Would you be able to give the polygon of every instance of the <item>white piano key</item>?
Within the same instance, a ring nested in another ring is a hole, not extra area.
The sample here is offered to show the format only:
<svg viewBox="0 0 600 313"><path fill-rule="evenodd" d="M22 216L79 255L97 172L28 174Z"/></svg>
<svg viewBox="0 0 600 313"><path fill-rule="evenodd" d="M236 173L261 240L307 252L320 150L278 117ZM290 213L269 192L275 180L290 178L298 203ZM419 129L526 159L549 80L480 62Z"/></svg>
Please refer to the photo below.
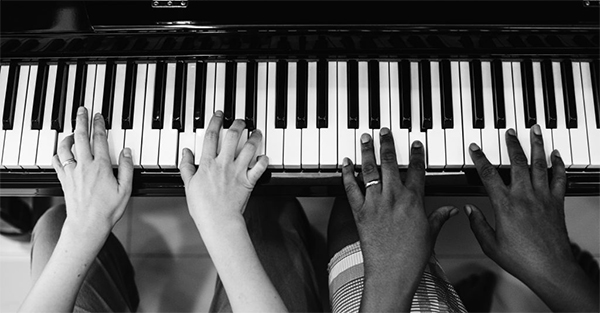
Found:
<svg viewBox="0 0 600 313"><path fill-rule="evenodd" d="M236 77L236 81L235 114L235 119L240 119L244 120L246 116L245 112L246 108L246 76L247 64L244 62L237 63ZM243 147L246 142L248 138L248 130L246 127L242 132L236 153L236 157Z"/></svg>
<svg viewBox="0 0 600 313"><path fill-rule="evenodd" d="M6 91L8 83L8 79L9 65L1 65L0 68L0 116L3 116L3 114L5 103L5 99ZM2 153L4 148L5 136L6 131L0 128L0 165L2 158Z"/></svg>
<svg viewBox="0 0 600 313"><path fill-rule="evenodd" d="M398 62L390 62L390 100L391 104L390 108L391 120L391 131L394 138L397 162L400 168L407 168L409 164L409 158L410 154L409 145L409 130L405 128L401 128L400 113L400 97L399 74L399 66ZM461 137L462 139L462 132Z"/></svg>
<svg viewBox="0 0 600 313"><path fill-rule="evenodd" d="M493 107L494 107L492 83L492 79L491 66L489 61L485 61L481 63L482 69L482 78L484 113L484 127L481 131L481 148L492 165L497 166L501 165L499 134L499 130L495 128Z"/></svg>
<svg viewBox="0 0 600 313"><path fill-rule="evenodd" d="M176 71L176 62L171 62L167 64L167 69L165 99L165 106L163 127L160 131L159 165L163 169L172 169L177 168L178 142L179 131L177 129L173 129L172 124L174 108L175 83Z"/></svg>
<svg viewBox="0 0 600 313"><path fill-rule="evenodd" d="M125 131L121 126L122 113L123 109L126 68L126 64L117 64L116 67L113 105L111 121L111 128L108 132L108 140L109 154L113 167L118 166L119 158L121 152L124 147L125 135Z"/></svg>
<svg viewBox="0 0 600 313"><path fill-rule="evenodd" d="M297 86L297 62L288 62L288 76L287 83L288 81L287 98L287 126L284 132L283 161L284 168L289 169L299 169L301 165L301 129L296 128L297 94L296 86Z"/></svg>
<svg viewBox="0 0 600 313"><path fill-rule="evenodd" d="M93 108L91 112L90 126L90 130L91 130L90 134L93 134L93 118L96 113L102 113L103 101L104 87L106 67L106 64L96 64L96 74L94 91L93 104ZM93 136L91 136L92 150L93 153L93 140L94 142Z"/></svg>
<svg viewBox="0 0 600 313"><path fill-rule="evenodd" d="M358 63L358 87L359 115L358 128L355 133L356 143L356 153L355 151L356 158L355 165L362 166L362 145L360 141L361 136L365 133L372 134L371 130L369 127L369 96L368 73L368 62L362 61Z"/></svg>
<svg viewBox="0 0 600 313"><path fill-rule="evenodd" d="M459 169L463 167L465 163L465 158L470 158L470 155L465 156L464 144L463 137L462 106L460 72L460 65L458 61L450 62L452 84L451 82L453 113L453 128L447 128L444 130L446 139L446 169Z"/></svg>
<svg viewBox="0 0 600 313"><path fill-rule="evenodd" d="M21 145L21 137L25 112L25 105L27 96L30 65L22 65L20 67L17 90L16 103L13 124L13 128L10 130L6 130L6 135L4 151L2 161L2 165L10 169L19 169L19 156Z"/></svg>
<svg viewBox="0 0 600 313"><path fill-rule="evenodd" d="M473 121L472 97L471 88L469 62L460 62L460 72L462 112L463 136L464 142L463 147L463 151L465 159L465 168L473 168L474 164L469 153L469 147L471 143L475 143L480 147L482 146L481 141L481 133L480 129L474 128Z"/></svg>
<svg viewBox="0 0 600 313"><path fill-rule="evenodd" d="M42 123L42 128L39 132L39 138L37 151L36 164L39 168L46 169L52 168L52 159L55 152L57 141L57 132L51 128L53 102L55 91L57 75L57 64L50 64L48 67L48 78L46 92L46 97L42 100L45 104L44 109L44 113Z"/></svg>
<svg viewBox="0 0 600 313"><path fill-rule="evenodd" d="M543 138L544 147L546 159L548 167L551 167L551 160L550 156L553 149L552 133L551 129L547 128L546 124L544 99L543 92L544 94L542 79L541 66L540 62L533 62L532 66L533 70L534 88L534 92L536 112L536 122L540 127Z"/></svg>
<svg viewBox="0 0 600 313"><path fill-rule="evenodd" d="M124 139L125 137L124 146L130 148L133 162L135 168L140 168L141 157L143 140L147 139L143 135L145 103L147 105L145 98L147 92L146 83L148 64L137 64L136 79L133 116L133 124L131 129L126 129Z"/></svg>
<svg viewBox="0 0 600 313"><path fill-rule="evenodd" d="M511 164L505 138L506 138L506 130L513 128L516 132L515 101L514 103L515 96L513 88L512 62L502 62L503 82L504 91L505 109L506 110L505 115L506 129L504 129L499 132L500 146L501 163L500 168L509 168Z"/></svg>
<svg viewBox="0 0 600 313"><path fill-rule="evenodd" d="M427 152L427 139L426 132L421 130L420 115L421 115L420 108L420 97L419 66L419 62L410 62L411 82L411 128L409 134L409 141L411 145L415 141L419 140L422 144L425 151L425 163L426 169L428 163Z"/></svg>
<svg viewBox="0 0 600 313"><path fill-rule="evenodd" d="M381 165L380 152L381 147L380 142L380 130L381 128L385 127L390 128L391 126L390 113L390 89L389 62L379 62L379 81L380 87L378 92L380 93L380 129L375 129L374 128L372 134L374 141L374 149L377 162Z"/></svg>
<svg viewBox="0 0 600 313"><path fill-rule="evenodd" d="M268 73L268 63L264 62L257 63L257 93L256 114L255 118L256 128L263 132L263 140L261 146L257 149L256 156L264 155L266 151L266 144L269 139L269 135L267 132L267 89L268 81L267 83ZM255 163L257 158L253 158L251 165L252 167Z"/></svg>
<svg viewBox="0 0 600 313"><path fill-rule="evenodd" d="M319 165L321 169L333 169L337 168L337 87L337 62L328 62L328 128L319 128Z"/></svg>
<svg viewBox="0 0 600 313"><path fill-rule="evenodd" d="M338 168L341 168L345 157L355 160L355 152L356 146L355 130L348 127L348 87L347 80L348 76L347 71L347 62L338 62L337 67L338 68L337 77L338 117L338 141L339 145L338 150Z"/></svg>
<svg viewBox="0 0 600 313"><path fill-rule="evenodd" d="M216 70L216 64L213 62L207 62L206 65L207 71L206 82L205 105L204 128L200 128L196 129L195 157L195 164L199 164L200 162L206 130L214 113L215 86Z"/></svg>
<svg viewBox="0 0 600 313"><path fill-rule="evenodd" d="M570 128L572 155L573 163L571 167L573 169L586 169L590 164L590 160L587 127L585 117L585 107L583 95L583 87L581 77L581 68L579 62L573 62L573 70L574 84L577 119L577 128Z"/></svg>
<svg viewBox="0 0 600 313"><path fill-rule="evenodd" d="M159 169L158 161L159 157L160 135L160 130L152 128L154 98L154 93L156 78L156 63L151 63L147 65L146 88L146 93L144 109L143 128L142 134L143 142L141 149L140 164L143 169Z"/></svg>
<svg viewBox="0 0 600 313"><path fill-rule="evenodd" d="M195 92L196 62L191 62L186 64L187 68L187 75L185 89L186 87L186 95L184 125L184 130L179 135L179 147L178 152L180 161L182 158L183 148L187 148L194 153L195 149L196 134L194 131L194 112Z"/></svg>
<svg viewBox="0 0 600 313"><path fill-rule="evenodd" d="M19 166L25 169L29 168L31 169L38 168L35 163L37 154L37 150L39 135L39 130L33 130L32 127L31 122L33 103L35 91L38 66L36 65L30 65L26 102L22 127L21 142L21 150L19 154Z"/></svg>
<svg viewBox="0 0 600 313"><path fill-rule="evenodd" d="M302 129L302 152L301 160L303 169L316 169L319 165L319 130L317 127L317 62L308 62L307 103L307 117L306 115L307 128Z"/></svg>
<svg viewBox="0 0 600 313"><path fill-rule="evenodd" d="M441 105L441 93L440 80L439 61L431 61L431 76L432 98L432 129L427 130L427 139L428 167L432 169L443 169L446 165L446 157L445 134L442 124Z"/></svg>
<svg viewBox="0 0 600 313"><path fill-rule="evenodd" d="M600 169L600 129L596 127L594 107L593 88L591 77L590 62L580 62L581 69L584 105L585 110L586 124L588 135L588 141L590 160L590 164L587 168Z"/></svg>
<svg viewBox="0 0 600 313"><path fill-rule="evenodd" d="M215 93L214 112L219 110L224 112L225 98L225 93L226 71L226 63L222 62L218 62L216 65ZM217 152L221 152L220 151L222 144L226 131L223 127L220 132L219 138L219 142Z"/></svg>
<svg viewBox="0 0 600 313"><path fill-rule="evenodd" d="M74 130L72 126L71 115L73 108L73 101L74 95L76 74L77 64L69 64L68 68L68 72L67 85L64 116L63 124L63 128L62 132L59 132L57 146L68 136L72 134Z"/></svg>
<svg viewBox="0 0 600 313"><path fill-rule="evenodd" d="M559 151L566 168L570 168L572 164L570 129L568 129L566 124L565 103L562 82L561 67L559 62L552 62L553 76L555 95L556 99L557 121L557 128L552 129L552 133L553 147Z"/></svg>
<svg viewBox="0 0 600 313"><path fill-rule="evenodd" d="M88 135L92 135L91 131L93 123L93 114L92 116L94 101L94 93L96 74L96 64L87 64L86 83L84 87L84 93L85 91L84 100L84 105L87 110L88 116L89 127L88 128Z"/></svg>
<svg viewBox="0 0 600 313"><path fill-rule="evenodd" d="M516 126L515 130L518 138L529 164L531 159L530 134L530 129L526 127L525 115L524 108L524 92L522 88L522 82L521 67L519 62L513 62L512 65L514 95L515 113L516 121L515 119Z"/></svg>
<svg viewBox="0 0 600 313"><path fill-rule="evenodd" d="M268 135L268 140L266 143L265 151L269 159L269 167L274 168L283 168L283 150L284 130L280 128L275 128L276 120L275 114L276 104L276 70L277 62L269 62L268 65L267 94L267 111L266 128Z"/></svg>

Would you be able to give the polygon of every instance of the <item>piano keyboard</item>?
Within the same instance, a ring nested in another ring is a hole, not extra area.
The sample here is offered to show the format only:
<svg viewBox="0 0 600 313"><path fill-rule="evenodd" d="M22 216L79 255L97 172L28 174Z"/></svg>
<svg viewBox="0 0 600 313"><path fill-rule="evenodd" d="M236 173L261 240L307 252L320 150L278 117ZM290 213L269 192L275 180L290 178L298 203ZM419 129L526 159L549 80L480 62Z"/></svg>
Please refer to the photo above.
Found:
<svg viewBox="0 0 600 313"><path fill-rule="evenodd" d="M361 164L359 137L363 133L372 133L379 154L379 128L389 127L394 135L399 167L408 167L409 147L413 141L420 140L425 146L427 167L432 170L452 171L473 167L467 148L472 141L480 145L491 162L499 167L508 167L510 163L504 139L505 129L514 128L528 156L530 127L537 123L541 127L547 154L558 148L568 169L600 169L600 139L599 61L529 60L517 61L495 60L300 60L215 62L191 60L127 61L113 60L97 61L79 60L75 62L56 61L22 62L13 61L0 65L0 115L2 119L0 138L1 166L9 171L50 169L57 144L74 130L76 107L85 106L90 114L102 113L106 121L111 160L115 166L122 147L132 148L135 166L145 171L176 169L183 148L194 150L198 162L208 121L216 109L224 112L224 129L228 128L234 119L245 119L248 129L243 138L256 128L262 130L265 140L260 152L269 156L271 168L285 170L337 170L346 156Z"/></svg>

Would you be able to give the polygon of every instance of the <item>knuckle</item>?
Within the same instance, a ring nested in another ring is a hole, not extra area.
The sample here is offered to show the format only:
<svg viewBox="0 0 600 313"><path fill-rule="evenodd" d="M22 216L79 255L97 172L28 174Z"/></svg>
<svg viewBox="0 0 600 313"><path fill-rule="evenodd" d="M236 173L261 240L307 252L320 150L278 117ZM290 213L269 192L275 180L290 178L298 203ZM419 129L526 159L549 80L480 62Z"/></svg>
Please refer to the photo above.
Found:
<svg viewBox="0 0 600 313"><path fill-rule="evenodd" d="M544 172L547 168L547 164L545 160L541 159L536 159L538 160L534 160L532 164L534 168L538 170L543 170Z"/></svg>
<svg viewBox="0 0 600 313"><path fill-rule="evenodd" d="M425 169L425 165L422 159L417 160L413 159L409 164L409 169L421 171L424 171Z"/></svg>
<svg viewBox="0 0 600 313"><path fill-rule="evenodd" d="M381 154L381 158L382 162L389 163L395 163L396 161L396 155L394 151L386 150L388 151L383 151Z"/></svg>
<svg viewBox="0 0 600 313"><path fill-rule="evenodd" d="M207 130L205 134L205 139L210 140L218 140L219 134L217 131L211 130Z"/></svg>
<svg viewBox="0 0 600 313"><path fill-rule="evenodd" d="M496 168L489 164L483 165L480 171L480 177L484 179L488 179L494 177L497 173Z"/></svg>
<svg viewBox="0 0 600 313"><path fill-rule="evenodd" d="M519 166L527 166L527 157L522 153L517 153L512 155L512 164Z"/></svg>
<svg viewBox="0 0 600 313"><path fill-rule="evenodd" d="M369 162L370 163L363 164L363 166L362 170L365 176L368 175L372 174L377 172L377 168L374 164Z"/></svg>

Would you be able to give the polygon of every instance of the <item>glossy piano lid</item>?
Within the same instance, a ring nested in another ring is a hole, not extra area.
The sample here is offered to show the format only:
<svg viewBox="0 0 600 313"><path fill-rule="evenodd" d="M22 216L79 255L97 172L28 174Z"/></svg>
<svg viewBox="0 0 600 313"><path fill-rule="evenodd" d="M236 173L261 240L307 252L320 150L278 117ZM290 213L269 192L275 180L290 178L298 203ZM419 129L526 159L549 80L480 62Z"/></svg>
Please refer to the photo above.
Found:
<svg viewBox="0 0 600 313"><path fill-rule="evenodd" d="M47 1L25 1L3 0L1 15L2 33L32 31L88 31L94 29L162 26L172 24L187 25L224 26L295 25L299 26L332 25L343 25L363 27L369 25L400 25L407 26L430 25L510 25L595 26L599 25L599 7L585 7L582 1L389 1L385 2L333 1L326 2L306 1L208 1L190 0L186 9L156 9L151 7L151 1L76 1L71 3Z"/></svg>

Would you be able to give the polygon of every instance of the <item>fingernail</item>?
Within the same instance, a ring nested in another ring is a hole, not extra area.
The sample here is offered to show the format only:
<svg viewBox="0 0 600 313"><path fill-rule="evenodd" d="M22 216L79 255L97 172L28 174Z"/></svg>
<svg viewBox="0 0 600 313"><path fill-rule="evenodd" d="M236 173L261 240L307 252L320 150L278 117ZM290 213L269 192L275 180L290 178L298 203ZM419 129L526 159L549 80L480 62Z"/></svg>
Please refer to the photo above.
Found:
<svg viewBox="0 0 600 313"><path fill-rule="evenodd" d="M260 129L256 129L252 132L254 133L261 134L261 133Z"/></svg>
<svg viewBox="0 0 600 313"><path fill-rule="evenodd" d="M470 150L474 152L480 150L480 147L475 143L471 143L469 147Z"/></svg>
<svg viewBox="0 0 600 313"><path fill-rule="evenodd" d="M86 108L84 106L80 106L78 109L77 113L78 115L85 114L86 112Z"/></svg>
<svg viewBox="0 0 600 313"><path fill-rule="evenodd" d="M223 112L221 110L217 110L214 114L216 115L214 116L221 117L223 116Z"/></svg>
<svg viewBox="0 0 600 313"><path fill-rule="evenodd" d="M98 120L102 118L102 117L101 113L96 113L94 117L95 120Z"/></svg>
<svg viewBox="0 0 600 313"><path fill-rule="evenodd" d="M387 128L382 128L380 131L380 135L384 136L390 133L390 130Z"/></svg>
<svg viewBox="0 0 600 313"><path fill-rule="evenodd" d="M459 212L458 208L454 207L454 209L453 207L449 213L449 217L453 217L454 216Z"/></svg>
<svg viewBox="0 0 600 313"><path fill-rule="evenodd" d="M420 148L422 147L422 143L419 141L415 141L412 143L412 147L415 148Z"/></svg>
<svg viewBox="0 0 600 313"><path fill-rule="evenodd" d="M532 129L535 135L536 135L540 136L541 134L541 129L539 125L538 124L534 124L536 125L533 125Z"/></svg>
<svg viewBox="0 0 600 313"><path fill-rule="evenodd" d="M559 150L554 150L555 156L560 158L561 156Z"/></svg>
<svg viewBox="0 0 600 313"><path fill-rule="evenodd" d="M470 216L472 212L472 209L470 205L465 205L464 209L467 215Z"/></svg>
<svg viewBox="0 0 600 313"><path fill-rule="evenodd" d="M343 164L342 162L343 167L345 167L349 165L350 163L350 162L349 158L345 157L343 160Z"/></svg>
<svg viewBox="0 0 600 313"><path fill-rule="evenodd" d="M513 130L512 128L508 130L507 133L512 136L516 136L516 131L515 133L514 128Z"/></svg>
<svg viewBox="0 0 600 313"><path fill-rule="evenodd" d="M370 136L369 135L365 133L366 134L362 134L361 137L361 143L364 143L362 144L369 142L370 138Z"/></svg>
<svg viewBox="0 0 600 313"><path fill-rule="evenodd" d="M129 148L124 148L123 153L124 156L129 158L130 156L131 158L131 149Z"/></svg>

